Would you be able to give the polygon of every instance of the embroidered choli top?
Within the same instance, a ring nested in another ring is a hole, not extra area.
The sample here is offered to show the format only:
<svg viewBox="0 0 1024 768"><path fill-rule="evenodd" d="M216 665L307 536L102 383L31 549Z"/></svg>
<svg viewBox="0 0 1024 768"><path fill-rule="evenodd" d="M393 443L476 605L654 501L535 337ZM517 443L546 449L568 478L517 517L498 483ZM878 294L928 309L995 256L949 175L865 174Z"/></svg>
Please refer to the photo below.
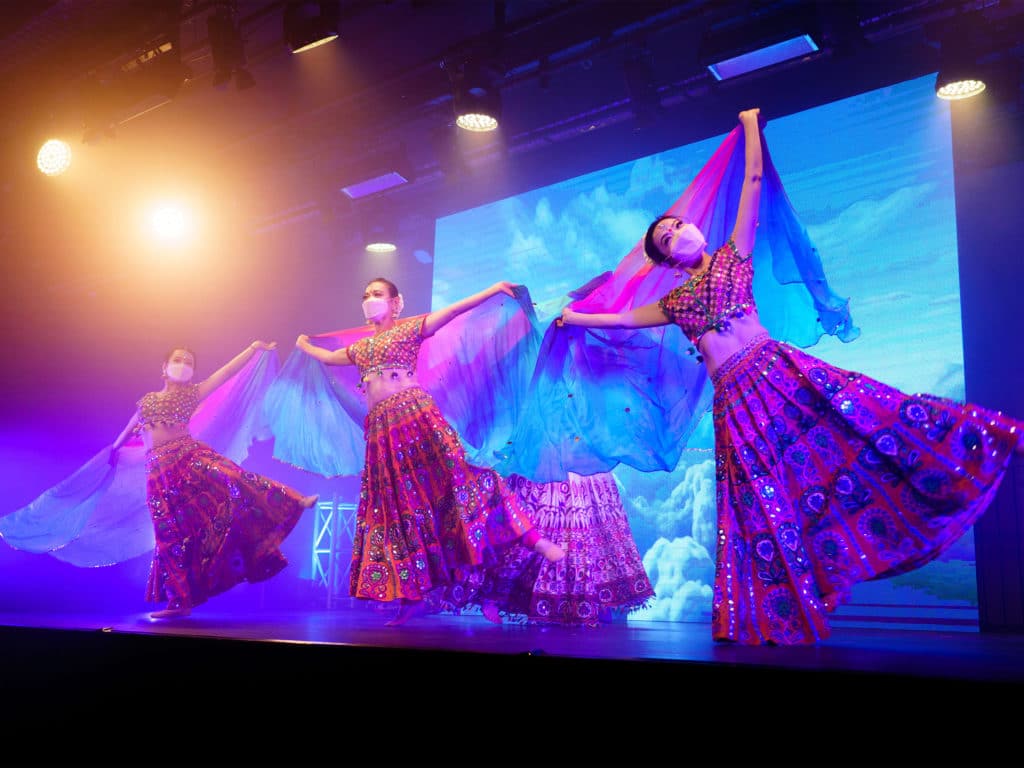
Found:
<svg viewBox="0 0 1024 768"><path fill-rule="evenodd" d="M361 381L365 383L371 375L383 375L384 369L404 369L408 376L414 376L419 349L424 338L423 332L426 316L421 319L411 319L397 323L391 328L377 335L363 338L346 347L346 353L351 361L359 368ZM392 378L398 378L398 372L392 371Z"/></svg>
<svg viewBox="0 0 1024 768"><path fill-rule="evenodd" d="M174 387L165 391L149 392L137 401L140 414L138 429L150 429L157 424L177 426L187 426L200 401L198 384L190 383L184 386Z"/></svg>
<svg viewBox="0 0 1024 768"><path fill-rule="evenodd" d="M753 262L750 254L742 258L731 239L713 253L707 269L702 273L692 277L659 300L659 306L668 318L679 327L696 347L702 337L711 330L723 330L728 327L730 317L739 317L756 309L753 294Z"/></svg>

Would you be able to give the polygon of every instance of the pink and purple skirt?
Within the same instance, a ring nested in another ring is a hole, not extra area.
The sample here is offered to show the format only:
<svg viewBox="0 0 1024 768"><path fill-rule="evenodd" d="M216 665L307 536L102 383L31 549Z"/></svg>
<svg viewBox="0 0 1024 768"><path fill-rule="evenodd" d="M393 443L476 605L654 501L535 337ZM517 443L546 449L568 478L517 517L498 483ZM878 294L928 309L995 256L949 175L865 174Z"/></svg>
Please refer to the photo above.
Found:
<svg viewBox="0 0 1024 768"><path fill-rule="evenodd" d="M452 585L473 571L497 561L501 550L531 533L533 522L496 471L469 464L457 433L440 412L430 394L418 387L397 392L371 408L365 420L366 458L357 513L350 574L350 595L380 601L425 599L432 591Z"/></svg>
<svg viewBox="0 0 1024 768"><path fill-rule="evenodd" d="M1024 427L1021 422L995 411L934 396L906 394L869 377L828 364L786 344L762 337L726 361L713 376L715 395L713 407L718 505L718 536L712 612L713 639L748 644L810 644L830 635L826 615L848 599L852 584L897 575L922 566L942 554L974 524L995 495Z"/></svg>
<svg viewBox="0 0 1024 768"><path fill-rule="evenodd" d="M282 484L246 470L198 440L184 436L152 449L147 455L147 497L155 534L156 544L145 597L152 602L166 601L195 606L243 581L254 582L264 581L281 571L289 562L278 547L299 521L303 511L302 494Z"/></svg>
<svg viewBox="0 0 1024 768"><path fill-rule="evenodd" d="M473 602L491 601L496 603L501 613L531 623L571 626L597 626L602 622L624 617L629 611L643 606L653 599L654 591L633 537L615 479L610 472L587 476L570 473L565 481L538 483L517 475L508 476L507 481L531 516L539 533L563 548L567 556L559 562L549 562L542 555L524 546L508 547L499 563L491 569Z"/></svg>

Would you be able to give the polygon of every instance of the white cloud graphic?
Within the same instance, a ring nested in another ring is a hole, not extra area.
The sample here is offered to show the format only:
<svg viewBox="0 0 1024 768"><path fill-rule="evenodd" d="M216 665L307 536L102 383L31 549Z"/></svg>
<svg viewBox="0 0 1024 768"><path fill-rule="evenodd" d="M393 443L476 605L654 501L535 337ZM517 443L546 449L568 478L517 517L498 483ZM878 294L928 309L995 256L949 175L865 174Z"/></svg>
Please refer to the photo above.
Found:
<svg viewBox="0 0 1024 768"><path fill-rule="evenodd" d="M712 589L710 585L713 579L714 563L707 549L690 537L683 537L671 540L661 538L643 555L643 564L655 589L655 598L650 605L629 614L629 619L643 621L700 621L706 618L711 608Z"/></svg>

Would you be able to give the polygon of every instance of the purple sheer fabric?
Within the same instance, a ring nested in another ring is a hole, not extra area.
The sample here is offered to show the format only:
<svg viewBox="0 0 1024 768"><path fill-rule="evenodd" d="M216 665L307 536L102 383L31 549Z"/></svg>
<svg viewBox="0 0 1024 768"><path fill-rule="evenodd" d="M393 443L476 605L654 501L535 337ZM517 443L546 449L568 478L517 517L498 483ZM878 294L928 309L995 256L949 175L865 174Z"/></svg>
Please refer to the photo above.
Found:
<svg viewBox="0 0 1024 768"><path fill-rule="evenodd" d="M587 475L611 470L620 463L645 471L674 469L690 435L711 406L711 385L688 340L675 325L643 329L587 329L551 324L547 329L517 426L496 467L504 475L518 474L540 483L564 479L571 472ZM762 321L775 338L806 347L814 344L825 332L851 342L860 333L851 321L847 300L829 289L819 256L783 189L762 134L764 168L759 219L761 227L754 254L755 276L754 291ZM735 220L744 173L743 130L739 127L730 132L690 185L665 213L696 223L714 249L727 240ZM626 311L654 302L687 279L687 272L654 265L644 254L642 236L614 270L593 279L575 293L570 308L586 313Z"/></svg>
<svg viewBox="0 0 1024 768"><path fill-rule="evenodd" d="M416 367L418 381L432 395L443 415L457 429L471 464L493 466L499 449L504 448L520 411L539 344L539 333L528 289L518 285L514 298L500 293L455 318L422 343ZM366 404L360 385L358 369L353 365L325 365L296 349L289 356L267 395L264 410L274 436L274 457L282 462L329 477L360 474L365 462L365 443L363 432ZM372 333L371 325L310 336L311 343L329 350L340 349Z"/></svg>
<svg viewBox="0 0 1024 768"><path fill-rule="evenodd" d="M146 496L146 451L140 438L134 437L119 450L114 463L110 461L111 445L107 445L76 471L25 506L0 518L0 536L13 548L36 553L45 553L76 566L91 567L111 565L151 552L155 542ZM242 369L201 402L189 424L194 436L236 462L244 461L252 441L269 437L269 428L262 416L262 397L280 369L276 353L265 352L253 356Z"/></svg>

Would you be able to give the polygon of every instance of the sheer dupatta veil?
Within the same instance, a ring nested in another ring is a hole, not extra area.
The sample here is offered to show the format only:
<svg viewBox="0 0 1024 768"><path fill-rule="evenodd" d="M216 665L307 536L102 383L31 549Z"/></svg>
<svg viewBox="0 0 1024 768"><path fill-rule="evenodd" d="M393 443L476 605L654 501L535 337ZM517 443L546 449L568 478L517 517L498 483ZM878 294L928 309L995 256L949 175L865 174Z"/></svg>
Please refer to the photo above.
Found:
<svg viewBox="0 0 1024 768"><path fill-rule="evenodd" d="M713 392L705 369L679 328L673 325L642 329L590 329L553 324L546 329L517 426L496 467L503 474L517 473L539 483L565 479L569 471L584 475L607 471L621 463L645 471L674 469L688 438L710 406ZM761 320L775 338L804 347L813 345L825 333L850 342L860 334L850 318L848 301L830 290L819 255L786 195L762 133L763 170L759 235L753 256L755 267L755 295ZM704 233L711 249L726 243L735 219L744 173L743 129L739 126L730 132L690 185L664 213L694 222ZM644 254L642 237L613 271L597 276L572 295L571 309L589 313L625 311L656 301L688 278L685 272L654 265Z"/></svg>
<svg viewBox="0 0 1024 768"><path fill-rule="evenodd" d="M85 567L109 566L147 553L154 548L154 536L146 496L146 452L140 437L134 435L117 453L116 462L111 463L112 441L69 476L45 491L30 503L0 518L0 536L13 548L35 553L45 553L76 566ZM276 352L264 351L250 358L244 367L202 401L190 421L192 435L238 463L245 460L252 441L270 439L269 427L262 417L262 398L280 369Z"/></svg>

